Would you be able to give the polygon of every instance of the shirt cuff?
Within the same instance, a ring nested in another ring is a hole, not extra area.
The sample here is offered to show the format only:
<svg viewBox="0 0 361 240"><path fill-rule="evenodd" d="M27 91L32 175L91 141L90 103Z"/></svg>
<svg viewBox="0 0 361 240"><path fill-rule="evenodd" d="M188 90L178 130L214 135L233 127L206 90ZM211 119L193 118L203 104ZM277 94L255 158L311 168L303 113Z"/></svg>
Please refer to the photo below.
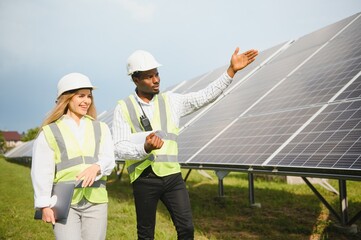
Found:
<svg viewBox="0 0 361 240"><path fill-rule="evenodd" d="M99 161L94 164L99 165L100 169L100 173L96 176L95 181L97 181L101 178L103 177L104 173L104 168L101 164L100 161Z"/></svg>
<svg viewBox="0 0 361 240"><path fill-rule="evenodd" d="M230 83L233 79L233 78L229 76L228 72L226 70L224 74L224 79L229 81Z"/></svg>
<svg viewBox="0 0 361 240"><path fill-rule="evenodd" d="M145 158L151 153L147 153L144 148L144 144L139 144L137 147L139 154L143 157L141 158Z"/></svg>
<svg viewBox="0 0 361 240"><path fill-rule="evenodd" d="M35 199L35 204L34 204L36 209L40 209L46 207L50 207L51 203L51 199L50 197L42 196L43 197L39 197Z"/></svg>

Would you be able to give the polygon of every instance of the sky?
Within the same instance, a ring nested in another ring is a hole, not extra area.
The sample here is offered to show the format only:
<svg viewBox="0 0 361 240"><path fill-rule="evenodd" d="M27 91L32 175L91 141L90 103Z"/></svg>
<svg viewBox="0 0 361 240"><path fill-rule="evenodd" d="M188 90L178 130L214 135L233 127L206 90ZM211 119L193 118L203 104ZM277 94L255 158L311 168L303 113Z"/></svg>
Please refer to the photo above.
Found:
<svg viewBox="0 0 361 240"><path fill-rule="evenodd" d="M161 90L201 75L229 63L231 55L236 47L240 47L241 52L250 49L262 51L289 40L295 40L305 35L357 13L361 13L361 0L251 0L184 0L180 1L156 0L0 0L0 130L26 132L30 129L40 126L46 115L55 105L57 83L62 76L72 72L79 72L88 76L97 88L93 93L98 114L107 111L112 111L118 100L125 98L134 91L134 86L126 72L126 60L131 53L138 49L148 50L163 66L158 69L161 77Z"/></svg>

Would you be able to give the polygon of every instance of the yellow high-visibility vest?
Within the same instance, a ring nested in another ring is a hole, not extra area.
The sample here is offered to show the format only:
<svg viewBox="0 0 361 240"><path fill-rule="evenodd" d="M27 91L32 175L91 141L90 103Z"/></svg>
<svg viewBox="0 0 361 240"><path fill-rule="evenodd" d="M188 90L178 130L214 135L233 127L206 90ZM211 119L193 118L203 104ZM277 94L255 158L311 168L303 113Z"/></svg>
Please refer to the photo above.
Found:
<svg viewBox="0 0 361 240"><path fill-rule="evenodd" d="M151 125L154 131L160 130L164 132L166 136L163 139L164 143L161 149L154 150L148 155L146 159L140 161L138 160L124 160L130 177L131 182L135 181L148 166L151 166L155 174L161 177L170 175L181 171L178 161L178 146L177 141L179 129L174 122L171 116L169 101L165 94L159 94L154 96L154 113L153 118L151 121ZM124 119L128 122L132 133L142 132L145 131L140 121L140 117L139 104L133 95L130 95L127 99L119 101Z"/></svg>
<svg viewBox="0 0 361 240"><path fill-rule="evenodd" d="M98 161L98 156L100 144L104 141L102 138L105 126L105 123L95 121L89 116L85 116L85 135L82 149L79 144L70 128L63 122L61 118L55 122L45 126L42 128L46 139L50 147L54 152L55 166L56 170L55 173L54 184L60 182L75 181L78 174L90 166ZM99 180L97 181L90 187L83 188L79 187L75 188L72 200L72 204L79 203L84 196L89 202L96 203L104 203L108 202L108 195L105 187L106 183L106 176L104 176Z"/></svg>

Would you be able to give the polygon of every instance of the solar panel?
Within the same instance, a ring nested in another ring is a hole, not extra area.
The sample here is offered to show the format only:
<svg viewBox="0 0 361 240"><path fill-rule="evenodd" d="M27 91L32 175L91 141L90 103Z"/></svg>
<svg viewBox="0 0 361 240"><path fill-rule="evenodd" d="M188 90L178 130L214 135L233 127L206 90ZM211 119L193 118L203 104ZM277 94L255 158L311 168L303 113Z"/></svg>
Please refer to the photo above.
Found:
<svg viewBox="0 0 361 240"><path fill-rule="evenodd" d="M114 110L116 108L114 108L109 111L104 112L106 113L101 114L98 116L98 120L106 123L111 130L112 126L113 116Z"/></svg>
<svg viewBox="0 0 361 240"><path fill-rule="evenodd" d="M341 94L340 95L338 99L351 99L360 98L361 96L361 77L358 77L345 91Z"/></svg>
<svg viewBox="0 0 361 240"><path fill-rule="evenodd" d="M249 113L269 112L283 109L307 106L318 104L326 103L346 84L361 70L361 18L358 18L355 22L345 29L341 34L331 41L326 41L324 45L319 47L320 50L308 60L306 64L302 65L279 86L254 108ZM292 51L293 46L287 50ZM299 45L304 40L300 39ZM316 49L312 48L313 53ZM319 38L321 34L317 34ZM310 53L308 50L304 52ZM306 37L313 37L311 35Z"/></svg>
<svg viewBox="0 0 361 240"><path fill-rule="evenodd" d="M239 85L242 80L253 71L269 61L268 59L279 52L286 43L283 43L276 46L261 52L255 61L248 67L235 76L234 80L229 87L230 90L237 85ZM194 79L188 83L183 85L189 86L189 88L181 87L173 92L185 94L184 93L194 92L202 89L210 83L218 78L222 74L226 71L228 65L226 65L202 76L198 79ZM180 126L183 126L193 119L195 117L202 114L198 111L182 118L180 122Z"/></svg>
<svg viewBox="0 0 361 240"><path fill-rule="evenodd" d="M15 158L30 157L32 156L32 152L33 140L31 141L25 142L18 146L12 149L3 155L6 157L9 158Z"/></svg>
<svg viewBox="0 0 361 240"><path fill-rule="evenodd" d="M179 139L180 159L181 162L187 162L189 157L196 153L196 151L202 147L211 139L233 120L241 115L259 101L288 75L290 71L290 69L295 68L300 64L315 50L311 48L302 53L297 50L298 54L292 54L285 58L281 56L289 50L288 49L283 52L273 60L262 68L258 70L256 74L252 76L251 80L247 81L242 84L223 99L216 105L204 116L191 126L186 129L184 133L181 134ZM188 138L191 136L197 139L196 141ZM302 49L306 47L299 44L297 45L302 47ZM282 60L277 60L279 56Z"/></svg>
<svg viewBox="0 0 361 240"><path fill-rule="evenodd" d="M251 80L242 84L223 99L209 111L205 116L188 128L181 135L179 139L180 153L180 161L184 162L211 139L221 130L224 125L223 121L229 122L238 117L250 108L260 108L259 112L267 110L272 107L264 101L267 104L258 104L257 101L260 101L283 81L285 80L292 70L296 68L306 60L313 53L324 44L341 29L346 26L350 19L340 22L309 35L305 36L294 43L288 48L272 59L253 76ZM286 99L282 96L292 88L281 88L282 92L277 94L278 105L290 101L290 98ZM190 137L191 136L197 139L193 141ZM252 105L257 103L257 107ZM235 81L239 80L237 76ZM272 97L270 103L273 103ZM195 136L194 132L199 134ZM262 58L262 54L258 57Z"/></svg>
<svg viewBox="0 0 361 240"><path fill-rule="evenodd" d="M270 65L268 58L283 47L281 45L276 48L272 48L272 52L266 52L263 56L263 52L260 53L260 59L256 63L260 64L264 63L256 75L252 76L251 80L246 79L242 81L254 68L244 72L234 79L234 85L229 87L231 90L227 93L225 97L217 103L203 116L197 121L189 127L185 128L179 138L180 162L184 162L199 149L215 136L235 118L236 118L250 107L255 102L274 86L273 85L277 82L277 78L273 78L269 81L262 81L266 78L270 77L269 73L263 74L262 68L266 68ZM257 68L260 65L255 64Z"/></svg>
<svg viewBox="0 0 361 240"><path fill-rule="evenodd" d="M333 169L335 173L340 169L360 170L360 157L361 153L360 138L360 125L361 112L357 107L360 101L361 87L361 19L357 14L348 18L305 36L293 43L284 51L270 61L267 65L260 69L247 81L234 90L210 109L200 118L182 132L179 143L180 149L180 161L185 165L207 165L228 167L251 166L297 168L301 167L317 169ZM316 124L317 128L311 130Z"/></svg>
<svg viewBox="0 0 361 240"><path fill-rule="evenodd" d="M361 104L361 100L347 102L330 104L303 130L278 153L273 159L269 161L268 165L277 166L310 167L314 168L351 169L361 169Z"/></svg>
<svg viewBox="0 0 361 240"><path fill-rule="evenodd" d="M226 71L226 66L221 66L223 67L218 68L193 79L184 82L180 84L178 84L172 89L168 89L174 92L175 92L183 94L196 91L202 89L208 85L211 81L213 81L225 71Z"/></svg>
<svg viewBox="0 0 361 240"><path fill-rule="evenodd" d="M186 163L190 162L203 164L236 165L257 165L261 166L264 161L276 150L298 129L314 114L315 114L320 107L313 107L315 108L300 109L281 112L244 117L236 119L234 123L229 124L229 127L218 136L215 141L209 143L201 148L201 152L197 154L195 158L186 160Z"/></svg>

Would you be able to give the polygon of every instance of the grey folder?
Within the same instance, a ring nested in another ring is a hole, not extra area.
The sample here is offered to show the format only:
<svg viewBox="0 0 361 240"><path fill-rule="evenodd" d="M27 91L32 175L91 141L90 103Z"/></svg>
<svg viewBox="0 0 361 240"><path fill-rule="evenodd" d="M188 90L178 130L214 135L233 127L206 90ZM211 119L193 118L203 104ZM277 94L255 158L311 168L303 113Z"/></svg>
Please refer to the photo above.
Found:
<svg viewBox="0 0 361 240"><path fill-rule="evenodd" d="M52 208L54 212L56 221L57 220L62 220L67 219L71 203L74 190L75 186L74 182L70 183L69 182L65 183L58 183L53 185L52 194L52 196L56 195L57 199L56 203L55 204ZM34 219L42 219L42 211L43 210L39 209L35 211Z"/></svg>

